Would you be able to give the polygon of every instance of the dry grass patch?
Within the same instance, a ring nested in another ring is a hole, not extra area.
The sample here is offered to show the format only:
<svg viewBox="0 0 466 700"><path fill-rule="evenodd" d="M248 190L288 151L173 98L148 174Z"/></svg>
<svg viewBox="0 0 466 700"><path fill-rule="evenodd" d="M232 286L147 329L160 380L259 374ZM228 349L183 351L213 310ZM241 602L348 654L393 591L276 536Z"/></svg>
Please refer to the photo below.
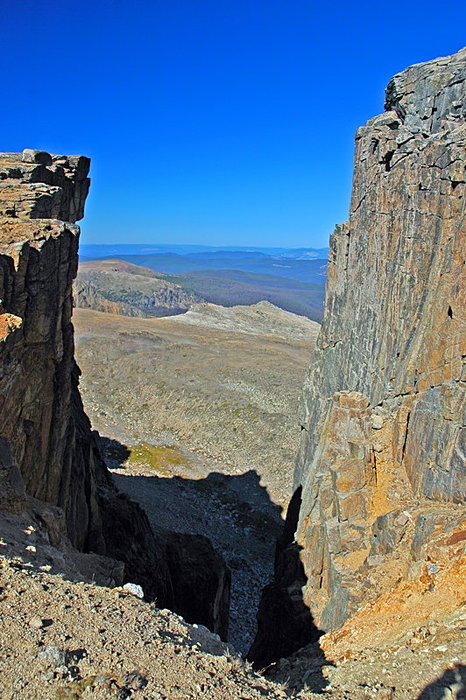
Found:
<svg viewBox="0 0 466 700"><path fill-rule="evenodd" d="M188 466L186 459L175 447L157 447L148 443L141 443L143 444L128 448L130 453L123 466L130 468L139 467L144 467L156 472L164 476L170 476L179 472L180 468Z"/></svg>

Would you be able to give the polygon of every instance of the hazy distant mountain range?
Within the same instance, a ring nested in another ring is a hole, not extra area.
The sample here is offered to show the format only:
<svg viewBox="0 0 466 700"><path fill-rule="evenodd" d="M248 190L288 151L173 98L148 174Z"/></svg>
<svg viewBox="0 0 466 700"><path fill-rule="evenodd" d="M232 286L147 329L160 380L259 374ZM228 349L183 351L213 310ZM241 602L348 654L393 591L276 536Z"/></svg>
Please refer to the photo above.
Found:
<svg viewBox="0 0 466 700"><path fill-rule="evenodd" d="M117 244L113 245L82 245L80 252L81 269L84 274L85 263L91 260L121 260L166 275L166 283L173 283L189 295L193 295L198 299L226 306L238 304L254 304L262 300L267 300L284 309L320 321L322 316L328 249L244 248L235 247L217 248L205 246ZM111 290L112 301L117 301L115 290ZM121 285L121 271L119 271L117 287ZM107 269L105 286L108 287L109 282ZM106 289L105 296L110 299L110 290Z"/></svg>
<svg viewBox="0 0 466 700"><path fill-rule="evenodd" d="M182 256L189 256L198 254L207 255L225 254L232 257L236 254L241 256L248 252L252 255L304 260L315 259L327 260L328 254L328 248L295 248L273 247L208 246L198 245L164 244L151 245L147 244L81 244L80 249L80 259L95 259L105 257L116 257L120 259L122 255L143 255L166 254L171 253Z"/></svg>

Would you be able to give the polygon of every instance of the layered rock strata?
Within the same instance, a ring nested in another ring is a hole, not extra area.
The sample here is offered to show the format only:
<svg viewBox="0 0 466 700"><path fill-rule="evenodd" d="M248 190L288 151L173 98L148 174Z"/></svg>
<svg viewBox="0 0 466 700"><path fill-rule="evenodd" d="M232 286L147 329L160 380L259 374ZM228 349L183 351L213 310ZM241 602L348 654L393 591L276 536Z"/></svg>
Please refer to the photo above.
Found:
<svg viewBox="0 0 466 700"><path fill-rule="evenodd" d="M147 597L190 617L192 601L182 596L180 581L192 582L191 596L197 601L194 622L200 622L226 637L228 622L229 574L224 563L207 541L198 546L198 558L189 538L175 540L163 533L154 534L142 509L116 490L100 453L88 419L84 412L78 388L79 370L74 359L72 315L72 284L77 271L79 228L74 222L83 216L85 201L89 187L89 159L81 157L52 156L47 153L27 149L21 154L0 154L0 432L19 472L28 496L58 507L64 512L68 537L75 548L108 556L125 562L125 579L142 584ZM197 564L196 576L191 572L194 560ZM203 585L203 573L209 585Z"/></svg>
<svg viewBox="0 0 466 700"><path fill-rule="evenodd" d="M318 626L326 631L338 628L357 609L407 580L418 580L430 594L451 565L465 570L466 506L465 358L466 354L465 193L466 169L466 48L456 55L413 66L393 78L387 87L385 113L370 120L356 135L353 187L349 219L331 235L324 318L304 389L301 410L302 440L295 473L295 489L302 490L302 501L292 546L299 547L306 582L288 582L281 572L287 550L278 554L275 584L291 594L298 583L304 601ZM284 654L268 636L273 621L262 617L253 655L270 660ZM453 608L466 591L453 589L449 592Z"/></svg>

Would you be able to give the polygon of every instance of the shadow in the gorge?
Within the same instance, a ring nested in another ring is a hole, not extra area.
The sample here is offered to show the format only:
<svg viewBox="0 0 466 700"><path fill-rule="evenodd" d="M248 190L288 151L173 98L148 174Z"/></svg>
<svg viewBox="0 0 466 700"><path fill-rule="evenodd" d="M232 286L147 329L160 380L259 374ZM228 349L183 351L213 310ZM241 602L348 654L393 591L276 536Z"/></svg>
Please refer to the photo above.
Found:
<svg viewBox="0 0 466 700"><path fill-rule="evenodd" d="M274 580L263 591L258 613L258 627L256 637L247 656L257 669L268 669L272 677L281 674L280 664L275 663L289 656L306 646L306 659L307 671L303 678L294 679L293 691L300 690L305 687L317 693L325 689L327 682L322 673L322 667L329 664L317 641L324 632L319 630L308 607L304 601L302 592L307 580L300 554L301 548L294 539L298 523L301 504L301 486L293 494L288 508L286 521L281 536L277 539L275 555Z"/></svg>
<svg viewBox="0 0 466 700"><path fill-rule="evenodd" d="M116 440L107 437L101 436L96 432L97 439L99 447L107 465L110 469L119 467L119 466L123 465L130 455L130 451L128 447Z"/></svg>
<svg viewBox="0 0 466 700"><path fill-rule="evenodd" d="M281 516L282 509L270 499L267 489L260 482L260 477L254 469L234 476L213 471L204 478L194 478L162 475L155 470L153 476L137 474L128 469L128 475L120 473L112 475L118 487L145 508L155 530L166 529L192 533L194 523L197 533L227 543L230 539L233 546L240 530L245 531L247 535L252 533L264 541L274 539L280 536L283 523Z"/></svg>
<svg viewBox="0 0 466 700"><path fill-rule="evenodd" d="M208 538L216 551L223 557L232 575L230 628L229 639L242 654L246 654L255 633L255 617L262 589L270 580L273 574L274 543L283 530L281 507L273 502L255 469L235 475L213 472L202 478L190 478L183 474L190 469L189 463L169 465L166 460L180 454L165 448L140 451L141 461L137 461L138 449L129 449L114 440L100 438L101 451L108 465L113 470L113 479L118 489L135 501L144 509L156 536L162 541L173 542L173 534ZM184 475L166 475L173 468ZM187 591L183 598L190 598L195 605L194 597ZM178 576L177 588L184 585ZM197 622L193 611L190 622Z"/></svg>
<svg viewBox="0 0 466 700"><path fill-rule="evenodd" d="M147 464L142 475L131 469L119 469L113 476L117 487L144 508L155 532L172 531L207 536L217 551L222 554L232 573L231 642L259 669L270 667L272 677L278 669L275 662L292 654L304 646L310 645L310 663L301 686L312 687L314 692L320 692L328 685L322 673L322 666L328 664L317 642L321 634L303 600L302 589L307 580L300 557L299 547L294 540L301 504L301 489L296 491L290 503L284 525L281 515L281 508L273 502L255 469L236 476L214 472L202 479L167 475L152 464L153 477ZM101 445L110 467L123 467L129 453L127 448L113 440L103 439Z"/></svg>
<svg viewBox="0 0 466 700"><path fill-rule="evenodd" d="M185 531L189 515L195 515L203 534L211 533L210 529L206 531L212 520L217 520L222 514L222 509L235 516L235 524L243 528L254 527L257 533L262 533L265 538L274 540L282 535L283 520L281 516L282 508L271 500L266 487L260 483L260 475L253 469L237 475L231 475L218 472L211 472L204 478L193 478L166 473L171 470L170 465L144 464L144 455L139 466L144 467L144 475L126 467L125 463L131 455L131 449L114 439L99 436L99 444L102 455L110 469L126 469L128 476L120 472L113 475L115 483L124 491L138 500L141 505L149 507L149 516L154 509L154 497L156 497L157 515L154 528L166 528ZM199 511L200 499L204 501L210 498L214 500L215 512ZM148 482L155 478L158 495L146 488ZM188 512L184 509L188 506L192 506ZM191 500L190 505L185 502Z"/></svg>
<svg viewBox="0 0 466 700"><path fill-rule="evenodd" d="M447 697L456 698L459 700L466 699L466 666L462 664L455 664L452 668L447 668L440 677L425 687L419 695L417 700L442 700Z"/></svg>

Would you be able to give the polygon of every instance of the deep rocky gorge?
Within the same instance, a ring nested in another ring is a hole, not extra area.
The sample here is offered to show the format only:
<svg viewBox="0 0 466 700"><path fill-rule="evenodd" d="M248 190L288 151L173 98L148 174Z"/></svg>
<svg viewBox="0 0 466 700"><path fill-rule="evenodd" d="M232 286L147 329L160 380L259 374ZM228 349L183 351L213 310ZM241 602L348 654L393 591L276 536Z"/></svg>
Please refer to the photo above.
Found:
<svg viewBox="0 0 466 700"><path fill-rule="evenodd" d="M466 103L466 52L465 48L456 55L413 66L391 79L386 92L385 113L370 120L356 135L353 187L349 220L337 228L331 237L324 318L304 389L301 407L302 438L294 479L295 492L284 536L277 546L275 580L265 591L259 617L259 632L249 656L260 666L292 653L305 642L314 642L322 631L338 630L357 611L377 608L379 614L366 617L362 624L387 627L403 624L404 612L414 603L416 591L425 595L426 616L430 614L429 598L439 610L454 610L465 598L466 489L465 314L466 303L465 257ZM275 633L285 613L288 631L285 636ZM349 621L342 634L354 634ZM380 603L392 595L392 606ZM308 620L303 622L303 607L308 610ZM322 644L328 653L331 642Z"/></svg>
<svg viewBox="0 0 466 700"><path fill-rule="evenodd" d="M459 54L411 67L391 80L387 88L385 111L357 131L350 219L331 236L324 319L304 388L300 415L301 441L286 522L276 547L274 580L265 588L258 616L258 632L249 655L256 666L294 690L321 693L329 678L341 676L335 699L465 697L464 622L466 618L465 317L466 48ZM91 552L98 581L110 586L128 581L142 584L147 598L181 613L189 622L201 622L225 638L227 634L230 574L206 537L153 530L144 511L116 489L80 400L71 320L73 279L77 270L78 226L89 185L87 158L58 156L30 150L0 156L0 507L14 516L26 513L42 531L36 536L67 551ZM377 672L385 675L386 684L361 680L346 690L345 668L360 674L381 661ZM172 656L187 652L186 670L199 656L165 631L162 641L177 643ZM4 566L10 585L0 594L17 605L13 564ZM108 599L109 590L81 589L81 599ZM448 688L451 695L418 694L428 681L434 691ZM193 697L201 697L209 686L192 681ZM434 671L445 672L444 685L436 686ZM95 682L97 662L89 662L89 677ZM154 610L146 606L137 613L147 620ZM112 605L102 619L115 619ZM71 593L59 582L64 601ZM39 572L30 589L41 587ZM18 637L25 626L17 615ZM138 643L153 643L138 632ZM415 665L417 675L411 682L408 676ZM112 665L120 654L111 648ZM51 597L49 579L43 590ZM123 617L126 605L118 599ZM68 603L61 614L70 616ZM425 655L413 658L420 647Z"/></svg>
<svg viewBox="0 0 466 700"><path fill-rule="evenodd" d="M81 157L52 156L43 152L26 149L22 154L3 154L0 158L0 333L0 419L3 455L5 484L10 482L13 466L24 483L25 495L19 485L16 494L40 502L58 507L64 514L67 535L74 548L107 556L125 563L121 579L141 584L147 598L183 614L189 621L202 623L225 638L228 630L229 570L206 538L153 531L143 510L116 489L100 453L88 419L84 412L78 388L79 370L74 358L72 315L72 284L77 270L79 229L74 222L83 216L84 204L89 187L89 159ZM3 503L8 501L4 490Z"/></svg>

